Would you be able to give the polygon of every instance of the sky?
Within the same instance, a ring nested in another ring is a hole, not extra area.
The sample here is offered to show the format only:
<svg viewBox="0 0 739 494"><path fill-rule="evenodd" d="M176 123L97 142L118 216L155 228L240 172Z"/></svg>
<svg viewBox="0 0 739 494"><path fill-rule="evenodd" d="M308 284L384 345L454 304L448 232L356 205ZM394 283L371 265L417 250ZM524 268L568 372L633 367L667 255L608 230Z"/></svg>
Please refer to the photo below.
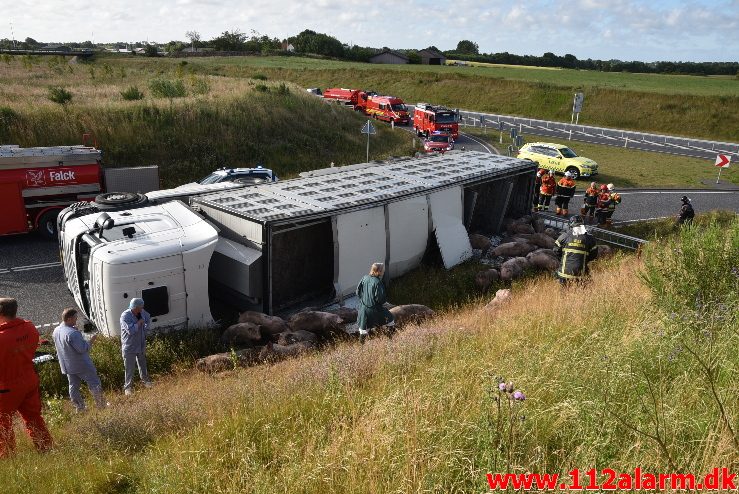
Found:
<svg viewBox="0 0 739 494"><path fill-rule="evenodd" d="M454 0L433 2L413 0L249 0L102 0L95 2L76 0L0 0L0 38L24 39L28 37L47 42L91 40L98 43L116 41L155 41L186 40L186 31L197 30L205 41L225 31L239 30L248 34L252 31L282 39L308 29L332 35L345 43L364 46L419 49L433 45L443 50L454 49L459 40L468 39L478 43L480 51L538 55L551 51L558 55L570 53L580 58L656 61L739 61L739 0L700 0L696 1L656 0L645 2L626 0L532 0L525 2L498 0Z"/></svg>

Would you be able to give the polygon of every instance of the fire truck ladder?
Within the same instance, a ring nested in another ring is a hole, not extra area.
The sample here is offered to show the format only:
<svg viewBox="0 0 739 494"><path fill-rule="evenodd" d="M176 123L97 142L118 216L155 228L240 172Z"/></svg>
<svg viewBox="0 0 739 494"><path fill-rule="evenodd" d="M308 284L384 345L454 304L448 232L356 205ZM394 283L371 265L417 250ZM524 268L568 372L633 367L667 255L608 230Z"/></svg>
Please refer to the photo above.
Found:
<svg viewBox="0 0 739 494"><path fill-rule="evenodd" d="M641 246L646 245L649 241L635 237L628 236L605 229L593 226L586 226L587 230L599 241L603 243L632 250L638 250ZM543 219L545 225L561 231L565 230L569 228L569 218L554 215L546 213L539 212L534 215L539 218Z"/></svg>

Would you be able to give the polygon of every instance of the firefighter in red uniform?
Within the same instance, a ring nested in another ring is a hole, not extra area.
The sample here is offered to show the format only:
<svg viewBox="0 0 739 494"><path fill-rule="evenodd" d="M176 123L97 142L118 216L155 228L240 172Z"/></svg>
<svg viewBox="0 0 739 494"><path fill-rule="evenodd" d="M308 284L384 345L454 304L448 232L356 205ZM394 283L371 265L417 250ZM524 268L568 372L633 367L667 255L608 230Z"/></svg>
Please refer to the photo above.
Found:
<svg viewBox="0 0 739 494"><path fill-rule="evenodd" d="M612 217L615 211L617 205L621 203L621 198L620 194L616 193L614 185L611 183L607 184L610 201L608 205L608 210L605 221L607 225L612 225Z"/></svg>
<svg viewBox="0 0 739 494"><path fill-rule="evenodd" d="M539 199L536 209L538 211L548 211L551 199L556 187L556 182L554 176L554 171L550 170L548 173L542 176Z"/></svg>
<svg viewBox="0 0 739 494"><path fill-rule="evenodd" d="M602 184L600 188L600 192L597 199L597 204L595 214L597 222L599 226L604 226L606 222L607 217L611 200L611 197L606 184Z"/></svg>
<svg viewBox="0 0 739 494"><path fill-rule="evenodd" d="M29 321L17 318L17 300L10 298L0 298L0 458L10 456L15 451L15 441L12 424L15 411L20 414L25 423L26 429L37 450L46 451L52 447L52 439L41 414L41 403L38 376L34 368L33 360L39 341L39 334L35 326Z"/></svg>
<svg viewBox="0 0 739 494"><path fill-rule="evenodd" d="M557 194L555 200L556 210L556 214L566 216L568 215L569 201L575 195L576 186L575 182L572 178L572 174L569 172L565 172L565 176L558 182L556 190Z"/></svg>
<svg viewBox="0 0 739 494"><path fill-rule="evenodd" d="M580 211L582 217L589 223L593 222L595 211L597 204L599 193L598 187L596 182L591 182L590 187L586 189L584 196L584 204Z"/></svg>
<svg viewBox="0 0 739 494"><path fill-rule="evenodd" d="M543 176L549 172L545 168L538 169L535 179L533 199L534 211L538 210L538 202L540 189Z"/></svg>

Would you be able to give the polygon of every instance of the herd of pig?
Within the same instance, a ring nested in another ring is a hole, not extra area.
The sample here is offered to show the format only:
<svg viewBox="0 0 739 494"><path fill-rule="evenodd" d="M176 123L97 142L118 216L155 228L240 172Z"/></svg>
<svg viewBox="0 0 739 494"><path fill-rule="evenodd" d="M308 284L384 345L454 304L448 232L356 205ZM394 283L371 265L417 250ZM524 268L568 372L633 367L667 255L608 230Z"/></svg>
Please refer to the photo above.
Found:
<svg viewBox="0 0 739 494"><path fill-rule="evenodd" d="M249 311L241 314L237 323L227 328L221 336L221 344L232 351L211 355L198 360L195 367L199 370L212 373L232 369L237 366L249 366L267 362L273 362L310 352L327 343L352 337L346 327L357 321L357 310L346 307L341 307L329 312L307 309L294 314L286 320L280 317ZM410 323L418 323L434 316L434 312L426 306L415 304L390 307L398 328Z"/></svg>
<svg viewBox="0 0 739 494"><path fill-rule="evenodd" d="M294 314L287 319L256 312L245 312L241 314L237 323L227 328L221 336L221 345L229 351L208 356L197 361L196 368L204 372L216 372L268 362L273 362L310 352L330 342L351 337L347 330L357 319L357 310L346 307L341 307L331 311L307 309ZM554 229L545 227L543 220L525 216L518 219L506 219L504 225L506 233L498 242L478 233L469 235L471 245L482 261L495 267L478 272L475 277L475 284L485 292L497 281L509 282L523 276L527 270L554 272L558 269L560 260L553 250L558 235ZM390 312L395 316L396 328L411 323L418 323L434 316L434 312L426 306L414 304L391 307ZM510 299L511 291L506 289L497 291L495 299L486 306L486 310L496 310ZM612 254L611 247L599 245L599 257L606 257Z"/></svg>
<svg viewBox="0 0 739 494"><path fill-rule="evenodd" d="M479 234L473 234L469 236L472 247L480 253L481 258L495 267L478 272L475 278L476 285L484 291L488 290L496 281L501 280L507 282L520 278L528 270L554 272L559 268L560 258L553 250L558 234L554 229L546 227L542 219L525 216L517 219L506 218L504 225L506 233L500 240L499 245L494 245L490 238ZM605 245L599 245L598 257L606 257L612 254L612 249Z"/></svg>

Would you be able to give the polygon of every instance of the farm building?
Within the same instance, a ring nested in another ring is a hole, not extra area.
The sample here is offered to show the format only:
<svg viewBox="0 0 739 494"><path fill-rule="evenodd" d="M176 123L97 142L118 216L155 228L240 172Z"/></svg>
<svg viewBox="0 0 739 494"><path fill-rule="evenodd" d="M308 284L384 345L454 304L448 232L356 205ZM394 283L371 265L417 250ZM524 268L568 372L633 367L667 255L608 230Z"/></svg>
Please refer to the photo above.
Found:
<svg viewBox="0 0 739 494"><path fill-rule="evenodd" d="M409 64L409 58L402 54L391 50L386 48L382 51L374 56L370 57L369 62L376 64Z"/></svg>
<svg viewBox="0 0 739 494"><path fill-rule="evenodd" d="M421 58L421 63L427 65L446 65L446 57L442 54L433 50L424 49L419 51L418 53Z"/></svg>

